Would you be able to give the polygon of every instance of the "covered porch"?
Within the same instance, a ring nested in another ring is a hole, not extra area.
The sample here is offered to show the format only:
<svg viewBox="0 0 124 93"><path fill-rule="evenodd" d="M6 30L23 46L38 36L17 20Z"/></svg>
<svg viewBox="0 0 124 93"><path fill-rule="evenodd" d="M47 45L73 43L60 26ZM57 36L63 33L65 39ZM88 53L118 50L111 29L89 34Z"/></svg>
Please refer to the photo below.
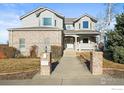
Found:
<svg viewBox="0 0 124 93"><path fill-rule="evenodd" d="M98 33L92 34L91 32L86 34L87 33L83 34L85 33L72 33L70 30L70 32L65 34L64 39L64 45L65 49L71 49L77 51L83 51L88 50L89 51L96 50L98 45L97 46L96 40L96 36L100 34Z"/></svg>

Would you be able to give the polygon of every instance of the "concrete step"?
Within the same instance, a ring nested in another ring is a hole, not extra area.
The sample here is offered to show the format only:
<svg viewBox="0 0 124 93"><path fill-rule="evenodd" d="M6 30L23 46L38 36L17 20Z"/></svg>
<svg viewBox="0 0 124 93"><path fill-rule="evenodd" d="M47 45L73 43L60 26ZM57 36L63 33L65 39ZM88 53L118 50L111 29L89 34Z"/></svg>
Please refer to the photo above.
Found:
<svg viewBox="0 0 124 93"><path fill-rule="evenodd" d="M73 50L65 50L64 53L65 56L76 56L76 52Z"/></svg>

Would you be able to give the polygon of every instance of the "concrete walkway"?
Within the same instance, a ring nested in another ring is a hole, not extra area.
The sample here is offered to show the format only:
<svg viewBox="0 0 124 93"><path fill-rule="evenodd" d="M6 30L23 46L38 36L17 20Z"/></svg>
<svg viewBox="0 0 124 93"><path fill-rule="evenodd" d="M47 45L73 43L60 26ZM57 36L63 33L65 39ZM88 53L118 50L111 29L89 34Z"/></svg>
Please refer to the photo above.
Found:
<svg viewBox="0 0 124 93"><path fill-rule="evenodd" d="M77 57L76 58L76 53L74 51L70 50L66 50L65 52L64 50L64 54L59 63L56 67L55 69L50 76L42 76L38 73L35 75L33 79L25 80L0 80L0 84L5 85L123 85L124 83L124 79L116 79L106 75L92 75L85 64L86 63L81 64L81 63Z"/></svg>
<svg viewBox="0 0 124 93"><path fill-rule="evenodd" d="M85 64L86 63L82 64L81 63L77 57L76 58L76 53L74 51L66 50L64 53L64 54L61 60L60 61L60 62L56 68L55 71L54 70L51 76L52 77L59 77L63 79L74 79L81 78L85 75L91 75L91 74Z"/></svg>

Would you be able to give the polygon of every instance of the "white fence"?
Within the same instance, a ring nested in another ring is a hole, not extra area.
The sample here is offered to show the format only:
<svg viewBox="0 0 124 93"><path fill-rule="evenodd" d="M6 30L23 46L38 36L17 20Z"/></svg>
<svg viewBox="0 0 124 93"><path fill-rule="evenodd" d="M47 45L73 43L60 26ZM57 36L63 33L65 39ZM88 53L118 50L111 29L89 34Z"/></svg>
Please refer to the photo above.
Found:
<svg viewBox="0 0 124 93"><path fill-rule="evenodd" d="M91 44L79 43L81 44L76 44L75 46L76 50L80 50L78 51L85 50L95 50L95 44Z"/></svg>

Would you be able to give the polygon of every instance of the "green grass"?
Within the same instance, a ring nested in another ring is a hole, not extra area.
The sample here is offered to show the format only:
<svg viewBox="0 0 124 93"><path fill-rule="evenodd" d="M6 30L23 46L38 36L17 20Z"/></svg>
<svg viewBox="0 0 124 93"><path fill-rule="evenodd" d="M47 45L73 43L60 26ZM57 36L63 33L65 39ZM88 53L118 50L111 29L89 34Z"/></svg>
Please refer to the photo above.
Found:
<svg viewBox="0 0 124 93"><path fill-rule="evenodd" d="M5 73L20 72L32 70L35 70L40 68L40 59L30 58L21 58L19 59L0 59L0 73Z"/></svg>

